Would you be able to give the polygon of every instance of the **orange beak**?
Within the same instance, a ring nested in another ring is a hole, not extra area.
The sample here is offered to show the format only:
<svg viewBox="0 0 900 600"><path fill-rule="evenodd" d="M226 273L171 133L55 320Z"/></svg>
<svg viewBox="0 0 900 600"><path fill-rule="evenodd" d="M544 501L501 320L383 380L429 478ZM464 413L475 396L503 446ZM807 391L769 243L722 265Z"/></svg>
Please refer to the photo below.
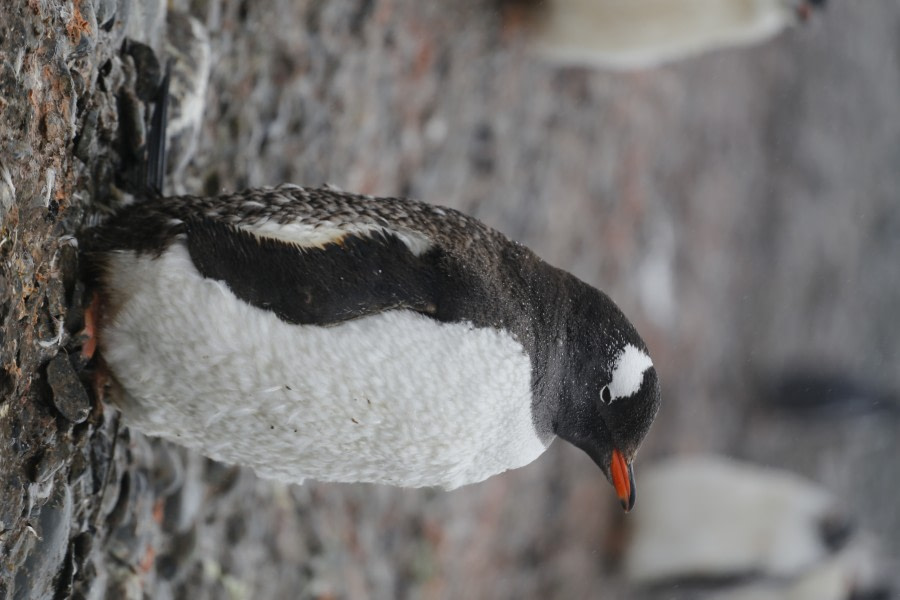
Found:
<svg viewBox="0 0 900 600"><path fill-rule="evenodd" d="M627 512L631 510L635 501L635 490L632 467L626 461L621 452L613 449L612 454L610 469L611 478L618 497L624 510Z"/></svg>

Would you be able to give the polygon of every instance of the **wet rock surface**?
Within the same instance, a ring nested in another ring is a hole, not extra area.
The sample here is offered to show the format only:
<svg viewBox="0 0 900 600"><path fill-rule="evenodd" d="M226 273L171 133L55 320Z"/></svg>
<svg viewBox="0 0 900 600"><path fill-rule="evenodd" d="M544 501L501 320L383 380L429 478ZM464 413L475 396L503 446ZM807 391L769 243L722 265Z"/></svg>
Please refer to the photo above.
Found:
<svg viewBox="0 0 900 600"><path fill-rule="evenodd" d="M90 377L78 360L82 289L70 236L90 213L107 211L140 176L137 166L146 137L144 98L158 77L152 58L164 56L167 6L194 16L208 30L210 78L199 135L186 127L178 178L168 185L200 194L289 181L380 194L405 194L466 210L536 249L543 257L608 291L636 321L651 346L665 389L665 404L636 469L640 510L640 464L668 454L721 451L803 473L846 503L861 528L879 534L885 572L900 573L900 512L896 507L898 420L878 413L797 415L772 405L761 389L797 365L840 374L893 397L899 388L900 224L900 81L897 6L833 2L824 18L756 49L721 52L672 67L628 75L553 68L535 61L510 15L489 2L268 2L123 0L17 1L0 5L0 595L11 597L209 598L234 597L597 597L701 597L670 589L636 589L622 577L619 514L612 491L587 458L559 444L528 468L453 493L346 485L279 486L122 427L114 408L97 406L89 392ZM126 36L153 52L140 50L122 51Z"/></svg>

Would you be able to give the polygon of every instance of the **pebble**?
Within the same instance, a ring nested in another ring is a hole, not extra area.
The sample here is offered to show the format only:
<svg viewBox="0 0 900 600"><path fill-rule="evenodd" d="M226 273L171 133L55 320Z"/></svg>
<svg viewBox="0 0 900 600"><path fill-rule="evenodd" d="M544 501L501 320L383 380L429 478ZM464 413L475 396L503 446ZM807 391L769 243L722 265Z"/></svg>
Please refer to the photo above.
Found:
<svg viewBox="0 0 900 600"><path fill-rule="evenodd" d="M183 486L184 478L184 467L183 460L174 446L162 441L158 441L152 445L153 459L151 469L151 478L152 486L156 495L162 497L167 497L175 493Z"/></svg>
<svg viewBox="0 0 900 600"><path fill-rule="evenodd" d="M98 123L99 111L93 108L84 119L81 131L79 133L75 144L74 151L75 156L85 164L89 164L93 159L96 154L96 131Z"/></svg>
<svg viewBox="0 0 900 600"><path fill-rule="evenodd" d="M117 0L94 0L94 11L97 23L103 29L108 30L114 22L113 20L117 13Z"/></svg>
<svg viewBox="0 0 900 600"><path fill-rule="evenodd" d="M52 390L53 396L53 403L62 416L71 422L76 424L84 422L90 414L91 408L91 402L83 385L71 364L67 355L62 352L51 359L47 367L47 380Z"/></svg>
<svg viewBox="0 0 900 600"><path fill-rule="evenodd" d="M185 532L195 523L207 499L207 490L202 478L203 468L203 458L189 453L183 465L183 470L180 474L180 484L176 491L170 493L166 500L163 525L164 530L170 532Z"/></svg>
<svg viewBox="0 0 900 600"><path fill-rule="evenodd" d="M168 550L156 558L156 567L158 575L162 578L169 581L176 581L181 580L188 570L194 566L195 551L197 550L197 529L195 524L184 532L173 535L168 541Z"/></svg>
<svg viewBox="0 0 900 600"><path fill-rule="evenodd" d="M123 49L125 53L132 57L136 71L137 77L135 84L135 93L142 102L150 102L155 101L162 77L162 70L159 60L151 47L145 44L128 39Z"/></svg>
<svg viewBox="0 0 900 600"><path fill-rule="evenodd" d="M52 500L41 508L39 515L32 525L36 533L34 545L16 575L15 582L16 591L26 592L28 597L34 598L53 597L56 578L63 565L68 546L68 536L72 520L73 504L70 489L64 486L59 486ZM16 598L21 597L15 593Z"/></svg>

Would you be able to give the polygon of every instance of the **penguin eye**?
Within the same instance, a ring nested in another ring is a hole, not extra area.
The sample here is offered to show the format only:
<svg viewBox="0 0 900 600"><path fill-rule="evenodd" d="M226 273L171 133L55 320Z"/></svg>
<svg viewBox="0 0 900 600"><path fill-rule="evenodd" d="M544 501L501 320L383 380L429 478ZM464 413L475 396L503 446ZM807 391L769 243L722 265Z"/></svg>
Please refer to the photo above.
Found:
<svg viewBox="0 0 900 600"><path fill-rule="evenodd" d="M601 399L603 403L609 405L612 400L611 392L608 385L604 385L601 391Z"/></svg>

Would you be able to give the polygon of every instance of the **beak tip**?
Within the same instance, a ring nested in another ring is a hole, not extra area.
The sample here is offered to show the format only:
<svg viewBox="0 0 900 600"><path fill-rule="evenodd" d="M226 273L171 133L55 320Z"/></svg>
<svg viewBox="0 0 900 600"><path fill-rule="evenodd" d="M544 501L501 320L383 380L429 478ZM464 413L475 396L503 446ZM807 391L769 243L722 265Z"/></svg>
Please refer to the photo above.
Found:
<svg viewBox="0 0 900 600"><path fill-rule="evenodd" d="M619 500L622 507L625 513L629 512L633 509L635 502L636 497L635 492L635 488L632 482L628 496L620 496Z"/></svg>

